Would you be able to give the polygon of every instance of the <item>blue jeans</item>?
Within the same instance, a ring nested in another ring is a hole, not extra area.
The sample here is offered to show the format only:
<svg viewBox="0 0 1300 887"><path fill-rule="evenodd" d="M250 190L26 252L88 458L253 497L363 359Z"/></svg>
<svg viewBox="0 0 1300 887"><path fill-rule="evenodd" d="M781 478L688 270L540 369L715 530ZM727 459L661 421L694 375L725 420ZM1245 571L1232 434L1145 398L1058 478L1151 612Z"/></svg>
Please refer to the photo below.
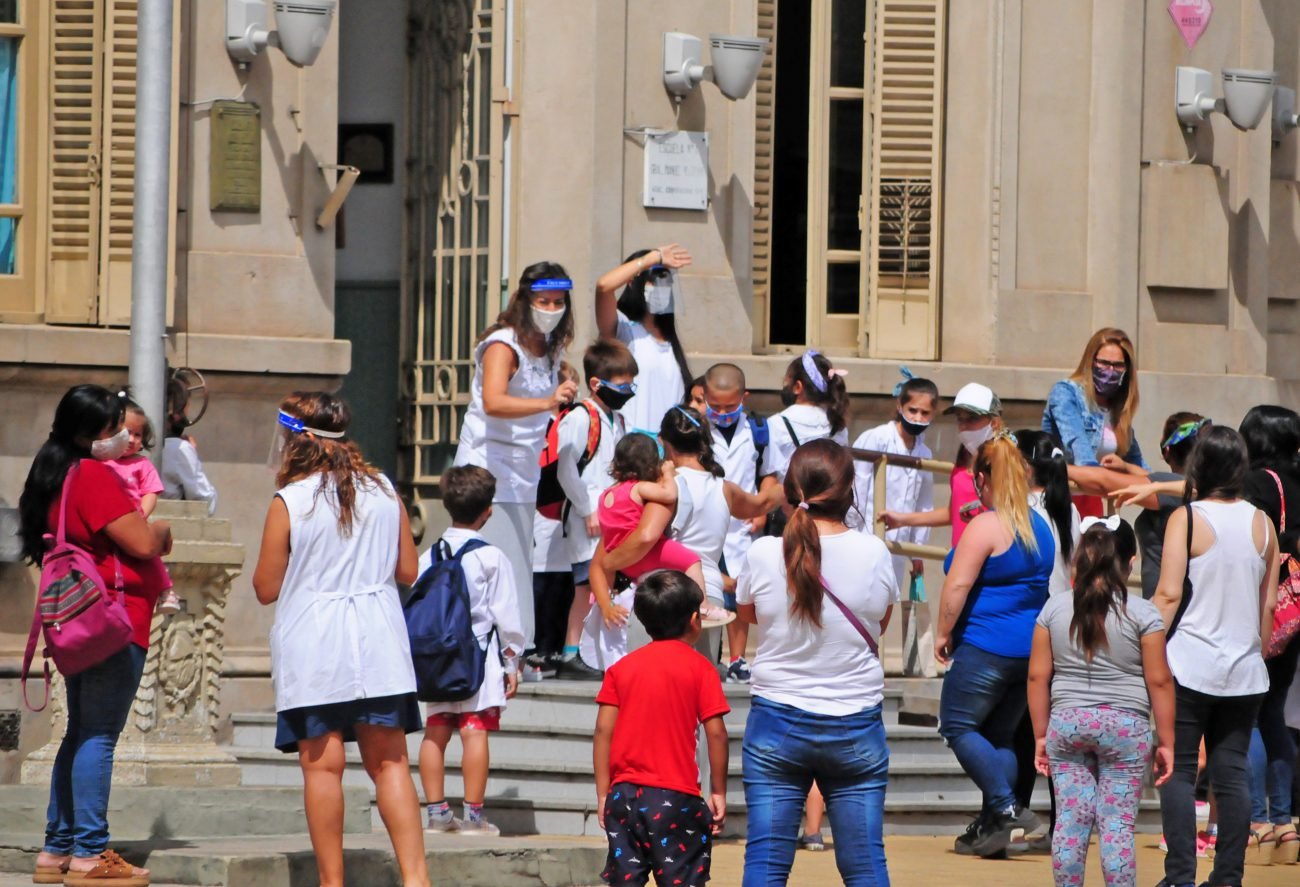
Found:
<svg viewBox="0 0 1300 887"><path fill-rule="evenodd" d="M146 650L132 643L102 663L65 679L67 699L67 728L53 766L44 851L56 855L97 856L107 848L109 838L107 816L115 745L126 722L145 664Z"/></svg>
<svg viewBox="0 0 1300 887"><path fill-rule="evenodd" d="M1252 733L1249 757L1252 822L1282 825L1290 823L1292 818L1292 786L1295 774L1296 744L1285 722L1284 707L1300 658L1300 639L1294 639L1280 655L1265 661L1269 672L1270 686L1260 707L1256 728Z"/></svg>
<svg viewBox="0 0 1300 887"><path fill-rule="evenodd" d="M943 684L940 703L940 733L954 753L963 769L982 792L984 809L988 811L1003 811L1017 803L1014 791L1018 771L1015 741L1017 727L1027 708L1027 681L1028 659L999 656L965 643L957 646Z"/></svg>
<svg viewBox="0 0 1300 887"><path fill-rule="evenodd" d="M889 887L883 840L883 811L888 774L889 754L880 705L843 717L816 714L754 696L743 739L743 775L748 819L743 887L763 887L786 884L793 864L806 798L814 779L823 793L834 838L837 867L846 887Z"/></svg>

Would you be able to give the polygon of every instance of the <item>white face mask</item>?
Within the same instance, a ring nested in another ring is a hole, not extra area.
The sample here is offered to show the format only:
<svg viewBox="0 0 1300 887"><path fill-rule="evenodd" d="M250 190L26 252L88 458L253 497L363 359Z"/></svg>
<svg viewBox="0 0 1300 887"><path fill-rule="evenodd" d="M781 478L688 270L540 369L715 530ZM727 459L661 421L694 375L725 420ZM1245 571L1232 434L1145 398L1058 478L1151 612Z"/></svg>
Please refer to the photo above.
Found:
<svg viewBox="0 0 1300 887"><path fill-rule="evenodd" d="M535 306L531 308L533 325L545 336L549 336L559 325L565 314L565 310L551 311L541 310Z"/></svg>
<svg viewBox="0 0 1300 887"><path fill-rule="evenodd" d="M959 431L958 436L962 445L971 455L975 455L981 445L991 439L993 434L992 422L982 428L973 430Z"/></svg>
<svg viewBox="0 0 1300 887"><path fill-rule="evenodd" d="M100 461L114 460L121 457L126 451L130 444L130 431L124 426L116 434L109 438L92 441L90 449L92 457Z"/></svg>
<svg viewBox="0 0 1300 887"><path fill-rule="evenodd" d="M671 314L675 312L676 302L677 279L676 272L672 271L666 279L661 278L648 280L644 286L644 295L647 311L651 314L658 315Z"/></svg>

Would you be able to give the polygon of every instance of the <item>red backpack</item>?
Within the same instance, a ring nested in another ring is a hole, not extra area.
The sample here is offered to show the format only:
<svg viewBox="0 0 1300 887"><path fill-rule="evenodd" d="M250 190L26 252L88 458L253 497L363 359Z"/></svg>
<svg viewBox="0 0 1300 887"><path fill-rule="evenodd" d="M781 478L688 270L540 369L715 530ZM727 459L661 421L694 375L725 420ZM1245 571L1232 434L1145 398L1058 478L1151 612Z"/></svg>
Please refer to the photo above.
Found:
<svg viewBox="0 0 1300 887"><path fill-rule="evenodd" d="M539 457L540 477L537 491L536 510L545 517L562 521L566 519L570 503L558 479L558 466L559 450L558 431L561 420L572 410L582 406L589 413L589 426L586 449L576 465L580 475L596 455L601 437L601 418L599 408L586 399L579 404L571 404L561 409L559 415L551 419L547 427L544 446Z"/></svg>
<svg viewBox="0 0 1300 887"><path fill-rule="evenodd" d="M24 701L34 712L43 709L49 698L50 658L64 676L76 674L102 662L125 648L131 639L133 628L124 603L119 564L117 590L107 588L90 553L66 539L66 522L69 492L81 469L79 462L67 472L62 490L57 535L44 537L50 547L43 557L37 603L24 657L21 682ZM44 664L45 700L39 708L33 708L27 699L26 679L41 633L45 639Z"/></svg>

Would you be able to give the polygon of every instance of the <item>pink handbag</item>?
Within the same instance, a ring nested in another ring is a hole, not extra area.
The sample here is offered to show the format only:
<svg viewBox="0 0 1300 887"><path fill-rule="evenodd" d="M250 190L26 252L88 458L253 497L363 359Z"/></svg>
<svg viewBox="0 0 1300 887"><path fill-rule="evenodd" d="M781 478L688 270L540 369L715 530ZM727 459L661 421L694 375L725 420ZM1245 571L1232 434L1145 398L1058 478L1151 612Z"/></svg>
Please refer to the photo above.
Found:
<svg viewBox="0 0 1300 887"><path fill-rule="evenodd" d="M43 559L37 602L24 656L21 682L24 702L32 711L41 711L49 701L50 658L63 676L75 675L100 663L124 649L130 641L133 629L124 601L120 562L117 566L116 589L108 590L90 552L66 540L66 521L68 494L81 467L79 462L68 471L63 485L57 536L44 536L50 547ZM45 697L40 708L34 708L26 696L27 676L40 634L45 639L44 658Z"/></svg>
<svg viewBox="0 0 1300 887"><path fill-rule="evenodd" d="M1281 654L1300 631L1300 564L1293 555L1283 552L1281 558L1281 574L1278 586L1276 608L1274 613L1272 634L1263 655L1267 659ZM1286 502L1280 478L1275 472L1266 469L1267 473L1273 478L1278 489L1280 505L1280 520L1279 535L1286 531Z"/></svg>

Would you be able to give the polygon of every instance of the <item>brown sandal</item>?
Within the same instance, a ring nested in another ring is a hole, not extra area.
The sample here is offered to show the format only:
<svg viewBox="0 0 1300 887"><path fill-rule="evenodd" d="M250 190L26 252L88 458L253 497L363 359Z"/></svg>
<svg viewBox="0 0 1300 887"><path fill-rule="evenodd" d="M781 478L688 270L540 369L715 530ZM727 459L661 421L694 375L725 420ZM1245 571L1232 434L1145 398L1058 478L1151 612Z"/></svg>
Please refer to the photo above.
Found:
<svg viewBox="0 0 1300 887"><path fill-rule="evenodd" d="M59 865L36 865L33 876L33 884L63 884L70 864L70 858Z"/></svg>
<svg viewBox="0 0 1300 887"><path fill-rule="evenodd" d="M88 871L69 871L62 882L68 887L149 887L150 882L148 870L134 867L113 850L105 850L99 857L96 865Z"/></svg>
<svg viewBox="0 0 1300 887"><path fill-rule="evenodd" d="M1274 827L1275 845L1272 852L1272 861L1274 865L1295 865L1300 857L1300 836L1293 825L1287 824Z"/></svg>

